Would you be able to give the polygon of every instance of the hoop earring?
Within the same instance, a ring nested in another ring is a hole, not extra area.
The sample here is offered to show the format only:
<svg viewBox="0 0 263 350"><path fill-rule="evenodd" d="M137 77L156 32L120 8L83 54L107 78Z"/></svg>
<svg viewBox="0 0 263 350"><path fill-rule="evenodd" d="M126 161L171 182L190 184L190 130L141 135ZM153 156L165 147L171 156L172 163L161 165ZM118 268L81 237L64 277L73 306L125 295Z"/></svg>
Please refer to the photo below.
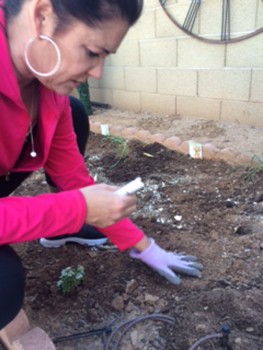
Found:
<svg viewBox="0 0 263 350"><path fill-rule="evenodd" d="M30 70L37 75L41 76L42 77L49 77L53 75L57 72L60 67L61 61L61 53L59 48L53 39L50 38L44 35L40 35L39 37L40 39L48 41L54 48L56 52L57 58L56 64L55 65L53 69L48 72L44 73L40 72L33 68L33 67L29 61L28 56L28 51L32 44L34 43L35 39L36 38L31 38L27 43L24 50L24 58L27 65Z"/></svg>

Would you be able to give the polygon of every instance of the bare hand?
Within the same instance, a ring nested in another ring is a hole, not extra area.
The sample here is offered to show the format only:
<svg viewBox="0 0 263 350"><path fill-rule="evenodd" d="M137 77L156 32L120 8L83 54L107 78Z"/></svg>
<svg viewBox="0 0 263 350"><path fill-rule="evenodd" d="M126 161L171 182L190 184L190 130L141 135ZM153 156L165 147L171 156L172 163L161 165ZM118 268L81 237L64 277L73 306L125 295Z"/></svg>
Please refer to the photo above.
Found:
<svg viewBox="0 0 263 350"><path fill-rule="evenodd" d="M86 202L87 208L87 212L86 223L98 227L104 227L109 226L126 217L130 216L131 213L136 210L136 195L120 195L115 193L117 187L104 184L100 184L98 185L94 185L83 188L80 190L84 197Z"/></svg>

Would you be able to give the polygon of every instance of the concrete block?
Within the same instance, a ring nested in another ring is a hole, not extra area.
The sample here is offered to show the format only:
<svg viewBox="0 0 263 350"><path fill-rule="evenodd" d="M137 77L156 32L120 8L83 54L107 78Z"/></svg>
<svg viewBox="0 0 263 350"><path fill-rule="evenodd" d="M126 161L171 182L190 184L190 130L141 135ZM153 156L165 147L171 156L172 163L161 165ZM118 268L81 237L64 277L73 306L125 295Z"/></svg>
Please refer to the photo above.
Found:
<svg viewBox="0 0 263 350"><path fill-rule="evenodd" d="M263 62L262 58L263 46L262 34L251 38L249 40L245 40L235 44L227 46L226 63L227 67L232 67L263 68Z"/></svg>
<svg viewBox="0 0 263 350"><path fill-rule="evenodd" d="M197 71L193 70L175 69L158 69L158 93L171 95L192 96L197 96Z"/></svg>
<svg viewBox="0 0 263 350"><path fill-rule="evenodd" d="M219 39L220 37L221 21L222 6L222 2L220 1L206 1L205 6L202 6L202 16L201 20L198 24L198 32L202 35L203 35L212 39Z"/></svg>
<svg viewBox="0 0 263 350"><path fill-rule="evenodd" d="M141 111L141 107L140 94L137 92L131 92L115 90L113 92L113 103L116 108L127 110L132 110L137 112Z"/></svg>
<svg viewBox="0 0 263 350"><path fill-rule="evenodd" d="M212 70L199 70L199 95L200 97L220 99L229 100L247 100L248 102L249 96L251 75L251 71L246 69L220 69Z"/></svg>
<svg viewBox="0 0 263 350"><path fill-rule="evenodd" d="M158 7L160 7L160 4L158 0L146 0L148 1L144 1L144 8L146 9L150 9Z"/></svg>
<svg viewBox="0 0 263 350"><path fill-rule="evenodd" d="M175 37L173 38L187 37L185 33L176 26L174 24L168 17L165 13L162 8L160 8L156 10L156 37L160 38L161 37ZM175 12L173 9L171 13Z"/></svg>
<svg viewBox="0 0 263 350"><path fill-rule="evenodd" d="M154 8L153 10L149 9L151 10L144 11L142 15L136 24L129 30L125 40L140 40L144 39L153 38L155 37L155 12Z"/></svg>
<svg viewBox="0 0 263 350"><path fill-rule="evenodd" d="M112 90L106 89L98 89L90 88L90 97L91 101L96 102L103 103L111 105L113 104L113 95Z"/></svg>
<svg viewBox="0 0 263 350"><path fill-rule="evenodd" d="M157 67L174 67L177 65L176 38L165 38L159 39L155 38L157 39L145 40L140 42L140 48L141 64L142 66Z"/></svg>
<svg viewBox="0 0 263 350"><path fill-rule="evenodd" d="M104 70L102 78L99 81L99 87L105 89L123 89L125 88L124 75L124 71L123 67L105 67Z"/></svg>
<svg viewBox="0 0 263 350"><path fill-rule="evenodd" d="M111 64L114 66L138 66L140 65L139 54L139 44L137 40L123 40L123 41L116 54L111 56Z"/></svg>
<svg viewBox="0 0 263 350"><path fill-rule="evenodd" d="M127 91L145 92L147 93L151 92L153 93L157 91L157 87L156 70L151 68L126 68L125 71L125 86Z"/></svg>
<svg viewBox="0 0 263 350"><path fill-rule="evenodd" d="M223 121L238 122L242 124L246 124L256 126L263 126L263 103L252 102L234 101L223 101L222 105L222 109L221 120Z"/></svg>
<svg viewBox="0 0 263 350"><path fill-rule="evenodd" d="M176 112L178 115L189 116L196 118L212 120L219 120L221 111L221 101L218 99L213 99L197 97L193 97L177 96L177 110Z"/></svg>
<svg viewBox="0 0 263 350"><path fill-rule="evenodd" d="M142 111L149 112L156 114L169 115L174 115L176 112L176 97L173 95L154 94L150 94L142 93L141 96L141 105Z"/></svg>
<svg viewBox="0 0 263 350"><path fill-rule="evenodd" d="M232 6L231 11L236 14L233 18L231 22L231 29L234 33L237 32L242 32L251 31L255 28L255 24L257 15L258 7L257 5L258 1L256 0L244 0L239 2L234 2L230 5Z"/></svg>
<svg viewBox="0 0 263 350"><path fill-rule="evenodd" d="M197 40L190 37L186 37L188 38L178 40L178 68L201 68L205 67L206 69L211 68L220 68L224 67L225 53L225 49L224 45L213 45L201 42Z"/></svg>
<svg viewBox="0 0 263 350"><path fill-rule="evenodd" d="M255 102L259 102L263 104L263 69L253 69L252 72L252 77L251 94L251 98L250 100Z"/></svg>

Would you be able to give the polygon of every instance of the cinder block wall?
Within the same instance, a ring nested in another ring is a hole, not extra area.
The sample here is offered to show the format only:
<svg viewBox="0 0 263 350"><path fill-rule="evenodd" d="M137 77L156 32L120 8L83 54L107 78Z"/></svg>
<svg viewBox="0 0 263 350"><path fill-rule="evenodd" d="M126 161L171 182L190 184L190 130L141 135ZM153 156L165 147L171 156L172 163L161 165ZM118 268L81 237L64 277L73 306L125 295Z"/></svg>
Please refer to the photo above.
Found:
<svg viewBox="0 0 263 350"><path fill-rule="evenodd" d="M238 43L215 45L201 42L185 34L170 21L162 9L158 0L145 0L144 12L140 20L130 31L121 45L117 54L110 57L106 60L103 76L98 82L91 78L89 82L92 101L109 104L116 108L141 112L151 112L155 114L168 115L216 120L263 126L263 34ZM263 24L263 15L257 6L263 0L242 0L242 3L249 1L250 8L254 9L256 20ZM245 13L243 17L235 18L236 23L242 27L246 22ZM216 10L216 14L211 16L212 24L216 19L220 21L220 11ZM240 5L240 0L235 0Z"/></svg>

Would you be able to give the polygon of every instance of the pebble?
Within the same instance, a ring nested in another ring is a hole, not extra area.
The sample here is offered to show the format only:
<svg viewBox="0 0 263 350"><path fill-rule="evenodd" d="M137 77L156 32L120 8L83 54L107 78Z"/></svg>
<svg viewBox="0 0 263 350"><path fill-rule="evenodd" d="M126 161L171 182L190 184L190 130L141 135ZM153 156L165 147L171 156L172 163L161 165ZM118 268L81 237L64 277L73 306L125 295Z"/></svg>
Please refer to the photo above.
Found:
<svg viewBox="0 0 263 350"><path fill-rule="evenodd" d="M133 280L128 281L126 285L126 289L125 290L127 294L129 294L133 293L138 286L138 282L136 280L132 279Z"/></svg>
<svg viewBox="0 0 263 350"><path fill-rule="evenodd" d="M247 329L246 327L246 332L250 333L254 332L254 328L252 327L248 327Z"/></svg>
<svg viewBox="0 0 263 350"><path fill-rule="evenodd" d="M124 308L124 300L122 296L119 296L115 297L115 298L112 303L112 307L116 310L118 311L122 311Z"/></svg>
<svg viewBox="0 0 263 350"><path fill-rule="evenodd" d="M150 294L146 294L145 297L145 302L151 305L155 305L159 300L160 298L157 296L152 295Z"/></svg>

